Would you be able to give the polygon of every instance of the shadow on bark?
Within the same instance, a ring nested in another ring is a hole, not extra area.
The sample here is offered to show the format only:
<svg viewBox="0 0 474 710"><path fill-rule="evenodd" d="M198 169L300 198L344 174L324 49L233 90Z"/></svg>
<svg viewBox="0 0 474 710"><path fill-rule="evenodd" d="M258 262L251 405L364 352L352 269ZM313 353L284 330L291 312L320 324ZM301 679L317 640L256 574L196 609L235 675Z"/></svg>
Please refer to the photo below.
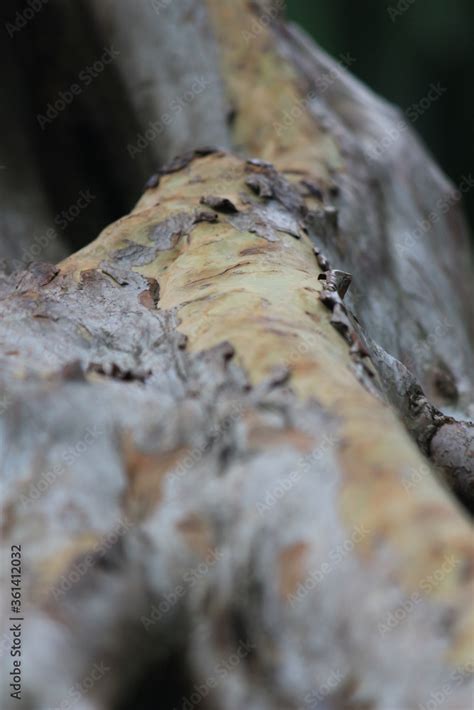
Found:
<svg viewBox="0 0 474 710"><path fill-rule="evenodd" d="M186 664L184 648L176 651L163 663L157 663L144 669L140 677L131 685L127 694L115 706L112 710L155 710L158 706L162 710L178 710L196 705L190 699L196 691ZM213 710L213 706L204 698L198 702L200 710Z"/></svg>

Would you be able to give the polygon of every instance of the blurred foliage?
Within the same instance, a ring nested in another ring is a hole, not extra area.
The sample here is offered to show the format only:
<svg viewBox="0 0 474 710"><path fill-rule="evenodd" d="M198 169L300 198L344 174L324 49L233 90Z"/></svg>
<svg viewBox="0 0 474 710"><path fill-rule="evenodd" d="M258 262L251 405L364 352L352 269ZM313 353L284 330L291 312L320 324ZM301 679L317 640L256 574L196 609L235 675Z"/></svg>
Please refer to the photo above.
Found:
<svg viewBox="0 0 474 710"><path fill-rule="evenodd" d="M473 87L474 61L474 2L470 0L367 0L360 2L348 0L287 0L287 15L306 29L326 51L336 58L348 52L356 59L350 70L378 93L405 111L427 94L432 83L440 84L447 89L416 122L415 126L437 161L455 184L459 184L464 175L474 174L473 117L474 102ZM474 189L464 196L472 228L474 224Z"/></svg>

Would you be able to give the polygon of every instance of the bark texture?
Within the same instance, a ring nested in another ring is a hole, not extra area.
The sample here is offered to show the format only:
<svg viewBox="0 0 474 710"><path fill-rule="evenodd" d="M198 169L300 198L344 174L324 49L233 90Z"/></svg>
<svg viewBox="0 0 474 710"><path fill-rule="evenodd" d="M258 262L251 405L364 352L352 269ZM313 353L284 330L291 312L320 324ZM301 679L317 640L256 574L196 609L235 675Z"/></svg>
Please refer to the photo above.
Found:
<svg viewBox="0 0 474 710"><path fill-rule="evenodd" d="M467 239L457 196L407 127L388 149L385 139L400 117L277 15L274 6L215 0L149 4L88 0L84 10L98 37L120 50L116 69L142 131L203 75L203 91L176 113L148 148L157 160L181 155L159 168L132 212L106 228L94 242L57 264L37 263L0 281L2 567L7 589L9 546L21 544L23 584L23 705L32 708L75 707L89 709L141 707L310 708L329 710L404 710L428 706L442 692L441 708L469 708L472 699L473 569L472 529L464 506L472 506L472 350L469 338L469 272ZM2 598L2 653L8 659L10 599Z"/></svg>

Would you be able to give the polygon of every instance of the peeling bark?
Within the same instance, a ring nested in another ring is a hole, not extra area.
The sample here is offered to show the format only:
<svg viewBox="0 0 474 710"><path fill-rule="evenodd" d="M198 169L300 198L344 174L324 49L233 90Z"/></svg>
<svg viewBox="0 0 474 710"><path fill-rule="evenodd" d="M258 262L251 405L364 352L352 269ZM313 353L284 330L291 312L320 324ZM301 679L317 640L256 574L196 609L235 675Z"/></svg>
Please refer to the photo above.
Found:
<svg viewBox="0 0 474 710"><path fill-rule="evenodd" d="M161 161L133 211L104 229L97 239L57 264L37 263L0 281L0 457L2 472L2 576L8 590L10 545L21 545L23 602L23 705L27 708L59 707L80 687L75 707L86 709L199 705L211 708L303 708L388 710L427 707L440 688L447 688L441 708L468 708L472 697L473 579L474 562L471 521L449 488L469 507L472 500L472 424L468 421L472 354L466 326L469 304L465 237L456 204L419 237L408 259L396 246L438 198L454 193L408 130L396 150L374 162L366 154L397 119L397 113L367 91L265 5L210 0L162 4L158 19L144 4L88 1L85 5L99 37L116 42L122 52L119 67L131 103L144 124L155 119L198 71L212 77L212 111L203 96L166 127L154 150ZM8 659L10 598L2 597L2 652ZM450 336L426 337L447 321ZM294 105L301 107L292 123L283 118ZM165 164L171 150L182 155ZM184 48L176 67L175 47Z"/></svg>

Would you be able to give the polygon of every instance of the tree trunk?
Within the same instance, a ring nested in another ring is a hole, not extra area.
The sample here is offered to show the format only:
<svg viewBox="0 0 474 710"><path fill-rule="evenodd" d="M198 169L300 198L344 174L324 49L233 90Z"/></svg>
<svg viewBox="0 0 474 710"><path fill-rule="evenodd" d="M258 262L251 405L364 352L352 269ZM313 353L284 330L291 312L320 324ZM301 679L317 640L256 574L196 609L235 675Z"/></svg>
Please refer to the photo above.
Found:
<svg viewBox="0 0 474 710"><path fill-rule="evenodd" d="M113 0L88 0L82 6L51 2L47 10L76 39L87 25L95 47L114 47L113 80L102 75L94 100L107 102L109 120L84 93L78 110L89 116L111 162L101 174L99 194L130 195L151 159L159 164L134 210L105 229L97 239L56 265L39 261L0 279L0 458L2 470L2 664L5 669L5 707L15 707L14 673L20 674L22 708L127 709L131 707L256 709L389 710L436 707L466 709L472 700L473 584L474 557L468 510L473 508L471 303L468 238L459 206L463 183L455 190L438 170L398 112L373 95L278 14L278 6L239 0L157 0L148 4ZM7 194L7 204L23 240L28 239L29 208ZM35 191L48 194L55 184L31 181ZM15 580L21 556L21 606ZM17 625L21 629L21 656L15 656ZM110 187L111 172L127 173ZM11 238L6 234L5 254L12 257Z"/></svg>

